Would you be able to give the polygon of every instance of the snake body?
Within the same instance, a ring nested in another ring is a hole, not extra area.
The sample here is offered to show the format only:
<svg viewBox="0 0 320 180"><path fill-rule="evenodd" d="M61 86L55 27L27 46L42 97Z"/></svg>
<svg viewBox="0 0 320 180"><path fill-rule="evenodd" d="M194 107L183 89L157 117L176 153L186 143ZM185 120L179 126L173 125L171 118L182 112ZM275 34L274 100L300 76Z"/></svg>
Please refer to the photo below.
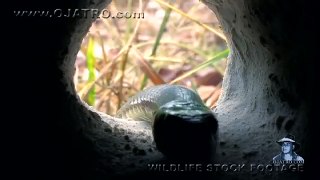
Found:
<svg viewBox="0 0 320 180"><path fill-rule="evenodd" d="M129 99L119 110L116 115L116 117L150 122L153 132L154 139L159 150L168 157L176 159L193 159L197 160L210 159L215 152L215 146L216 148L218 123L212 112L203 102L197 93L192 90L182 86L176 85L158 85L145 89Z"/></svg>

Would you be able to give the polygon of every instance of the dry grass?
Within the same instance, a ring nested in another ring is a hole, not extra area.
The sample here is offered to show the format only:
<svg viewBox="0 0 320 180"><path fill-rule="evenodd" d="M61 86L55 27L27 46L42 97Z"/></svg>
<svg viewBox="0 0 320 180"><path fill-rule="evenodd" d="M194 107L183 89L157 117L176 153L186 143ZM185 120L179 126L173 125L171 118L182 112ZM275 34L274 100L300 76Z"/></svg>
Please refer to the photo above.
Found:
<svg viewBox="0 0 320 180"><path fill-rule="evenodd" d="M228 52L224 51L227 47L223 36L219 29L219 24L213 12L200 2L196 0L174 1L175 2L158 0L154 1L137 1L117 0L116 3L112 3L106 8L113 14L117 12L144 12L144 19L108 18L100 18L95 21L84 39L77 57L75 81L76 89L82 99L100 111L113 115L117 110L128 98L144 88L155 84L172 83L184 85L196 90L208 106L214 106L220 94L220 87L226 65L225 59ZM221 51L223 55L217 56Z"/></svg>

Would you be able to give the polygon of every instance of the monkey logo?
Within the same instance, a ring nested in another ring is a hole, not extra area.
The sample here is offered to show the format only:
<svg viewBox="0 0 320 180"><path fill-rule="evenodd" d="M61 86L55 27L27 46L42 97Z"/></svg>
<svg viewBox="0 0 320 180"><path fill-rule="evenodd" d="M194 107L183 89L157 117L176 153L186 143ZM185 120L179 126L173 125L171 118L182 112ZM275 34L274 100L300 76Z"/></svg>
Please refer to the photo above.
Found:
<svg viewBox="0 0 320 180"><path fill-rule="evenodd" d="M300 145L300 144L295 141L295 136L288 134L287 136L277 141L277 142L281 147L281 153L275 156L272 161L274 165L275 164L302 164L304 163L304 159L295 152L295 151L299 149Z"/></svg>

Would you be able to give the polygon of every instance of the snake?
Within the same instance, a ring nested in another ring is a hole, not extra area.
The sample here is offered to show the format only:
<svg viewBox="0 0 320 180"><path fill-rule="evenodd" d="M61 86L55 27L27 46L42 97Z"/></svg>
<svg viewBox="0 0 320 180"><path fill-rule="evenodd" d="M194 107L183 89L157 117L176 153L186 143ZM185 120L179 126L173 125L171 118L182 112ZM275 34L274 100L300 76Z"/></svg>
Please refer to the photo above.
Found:
<svg viewBox="0 0 320 180"><path fill-rule="evenodd" d="M198 94L193 90L180 85L163 84L150 87L137 93L137 94L129 98L127 102L123 104L114 117L125 119L129 119L137 121L146 121L151 125L153 136L157 149L165 155L165 157L172 159L205 160L212 159L215 153L217 141L218 122L210 108L206 106Z"/></svg>

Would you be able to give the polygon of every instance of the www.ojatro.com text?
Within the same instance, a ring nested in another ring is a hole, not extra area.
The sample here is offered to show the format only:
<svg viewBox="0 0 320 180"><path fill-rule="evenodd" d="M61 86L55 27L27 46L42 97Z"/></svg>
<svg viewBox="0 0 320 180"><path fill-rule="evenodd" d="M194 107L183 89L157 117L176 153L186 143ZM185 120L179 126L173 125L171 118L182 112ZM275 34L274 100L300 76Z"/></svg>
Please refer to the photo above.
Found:
<svg viewBox="0 0 320 180"><path fill-rule="evenodd" d="M13 12L16 17L39 17L60 18L110 18L115 18L119 19L123 18L128 19L132 18L137 19L144 19L144 13L142 12L112 12L107 9L100 10L98 9L56 9L52 10L14 10Z"/></svg>

